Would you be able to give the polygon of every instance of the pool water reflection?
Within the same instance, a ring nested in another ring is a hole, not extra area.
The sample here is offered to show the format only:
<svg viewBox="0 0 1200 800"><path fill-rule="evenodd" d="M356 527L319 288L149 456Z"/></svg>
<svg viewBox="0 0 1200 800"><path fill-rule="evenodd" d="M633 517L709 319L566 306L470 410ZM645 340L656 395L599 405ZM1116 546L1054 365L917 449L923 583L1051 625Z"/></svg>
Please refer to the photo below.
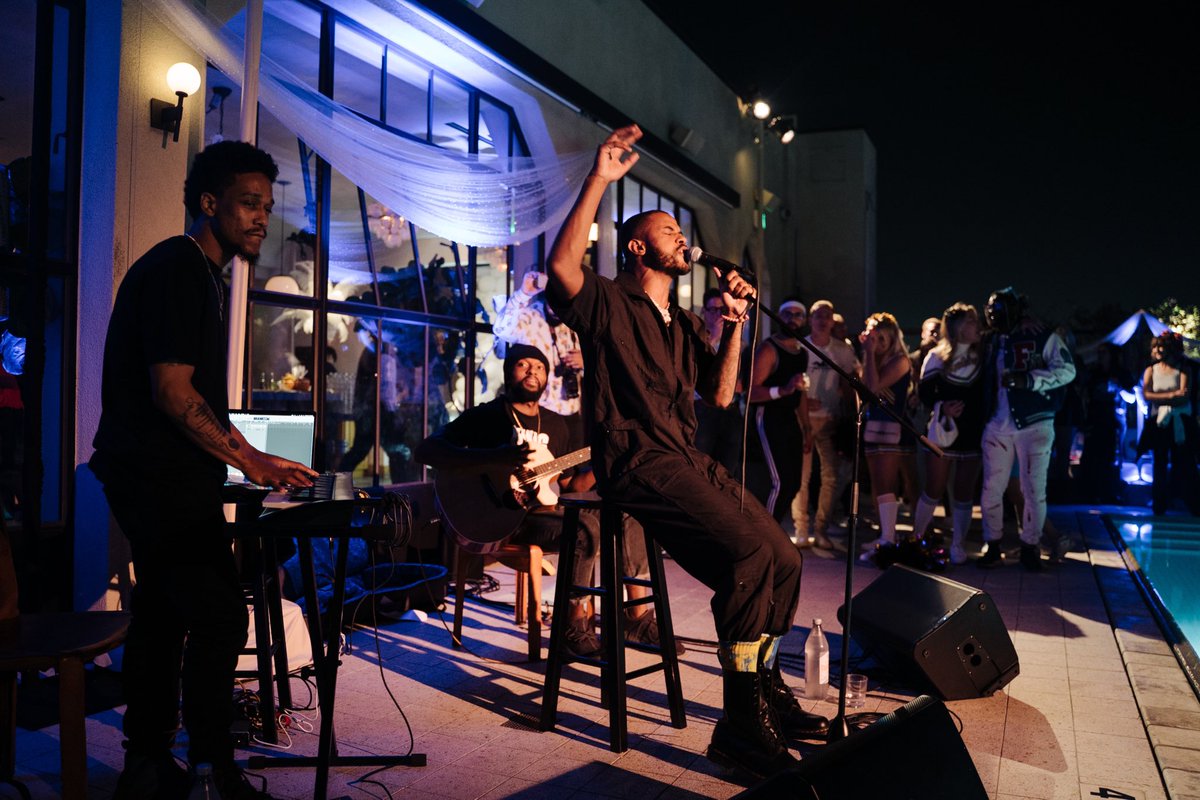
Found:
<svg viewBox="0 0 1200 800"><path fill-rule="evenodd" d="M1181 631L1193 648L1200 646L1200 520L1175 518L1122 516L1110 516L1113 527L1121 537L1145 578Z"/></svg>

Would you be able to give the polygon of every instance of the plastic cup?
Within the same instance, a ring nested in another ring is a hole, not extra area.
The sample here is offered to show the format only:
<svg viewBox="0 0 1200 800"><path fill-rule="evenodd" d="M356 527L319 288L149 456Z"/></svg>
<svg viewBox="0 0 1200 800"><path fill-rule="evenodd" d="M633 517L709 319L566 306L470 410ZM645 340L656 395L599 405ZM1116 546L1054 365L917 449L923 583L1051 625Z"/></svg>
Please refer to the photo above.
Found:
<svg viewBox="0 0 1200 800"><path fill-rule="evenodd" d="M846 705L850 708L860 708L865 705L868 686L868 680L867 676L862 674L851 673L846 675L846 685L847 693Z"/></svg>

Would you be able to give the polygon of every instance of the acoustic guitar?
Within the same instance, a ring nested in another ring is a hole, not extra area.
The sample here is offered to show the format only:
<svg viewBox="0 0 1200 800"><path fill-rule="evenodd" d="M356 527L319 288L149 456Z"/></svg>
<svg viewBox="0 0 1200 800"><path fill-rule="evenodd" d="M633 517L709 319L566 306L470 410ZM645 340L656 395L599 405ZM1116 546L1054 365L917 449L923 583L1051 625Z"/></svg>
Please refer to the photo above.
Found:
<svg viewBox="0 0 1200 800"><path fill-rule="evenodd" d="M458 544L470 553L485 554L495 551L514 535L530 509L540 506L555 506L560 495L556 479L564 470L590 461L590 448L584 448L555 459L544 445L539 444L532 449L525 465L514 471L502 466L481 466L438 470L434 482L436 497L442 520Z"/></svg>

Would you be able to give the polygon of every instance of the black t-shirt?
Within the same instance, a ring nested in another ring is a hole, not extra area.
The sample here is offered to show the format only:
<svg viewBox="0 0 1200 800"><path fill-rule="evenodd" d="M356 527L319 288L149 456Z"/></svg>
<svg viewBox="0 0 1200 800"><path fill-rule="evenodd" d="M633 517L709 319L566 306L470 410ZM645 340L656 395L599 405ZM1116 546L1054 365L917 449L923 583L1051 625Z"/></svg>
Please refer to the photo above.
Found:
<svg viewBox="0 0 1200 800"><path fill-rule="evenodd" d="M226 388L227 336L223 313L224 289L219 269L188 236L178 236L161 242L134 263L120 285L108 329L105 346L102 385L102 411L90 466L107 488L127 489L142 486L152 489L175 488L177 495L195 496L200 490L219 490L227 473L224 464L192 443L176 424L154 405L151 390L150 366L162 363L181 363L194 367L193 386L227 429L229 425Z"/></svg>
<svg viewBox="0 0 1200 800"><path fill-rule="evenodd" d="M543 407L537 416L527 416L514 410L502 396L465 411L458 417L445 425L438 435L456 447L487 449L524 441L545 444L552 456L561 457L583 446L572 439L570 428L563 416Z"/></svg>

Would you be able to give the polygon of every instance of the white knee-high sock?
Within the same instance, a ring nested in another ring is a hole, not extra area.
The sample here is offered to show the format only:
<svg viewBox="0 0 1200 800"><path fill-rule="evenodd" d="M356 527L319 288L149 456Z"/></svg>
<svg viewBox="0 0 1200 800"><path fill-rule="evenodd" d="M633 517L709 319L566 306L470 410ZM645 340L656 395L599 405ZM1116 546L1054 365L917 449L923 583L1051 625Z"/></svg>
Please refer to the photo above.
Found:
<svg viewBox="0 0 1200 800"><path fill-rule="evenodd" d="M881 532L880 543L894 543L896 539L896 523L899 504L894 494L888 494L878 495L876 499Z"/></svg>
<svg viewBox="0 0 1200 800"><path fill-rule="evenodd" d="M929 525L936 510L938 501L922 493L918 499L914 513L913 532L915 538L922 538L926 533Z"/></svg>

